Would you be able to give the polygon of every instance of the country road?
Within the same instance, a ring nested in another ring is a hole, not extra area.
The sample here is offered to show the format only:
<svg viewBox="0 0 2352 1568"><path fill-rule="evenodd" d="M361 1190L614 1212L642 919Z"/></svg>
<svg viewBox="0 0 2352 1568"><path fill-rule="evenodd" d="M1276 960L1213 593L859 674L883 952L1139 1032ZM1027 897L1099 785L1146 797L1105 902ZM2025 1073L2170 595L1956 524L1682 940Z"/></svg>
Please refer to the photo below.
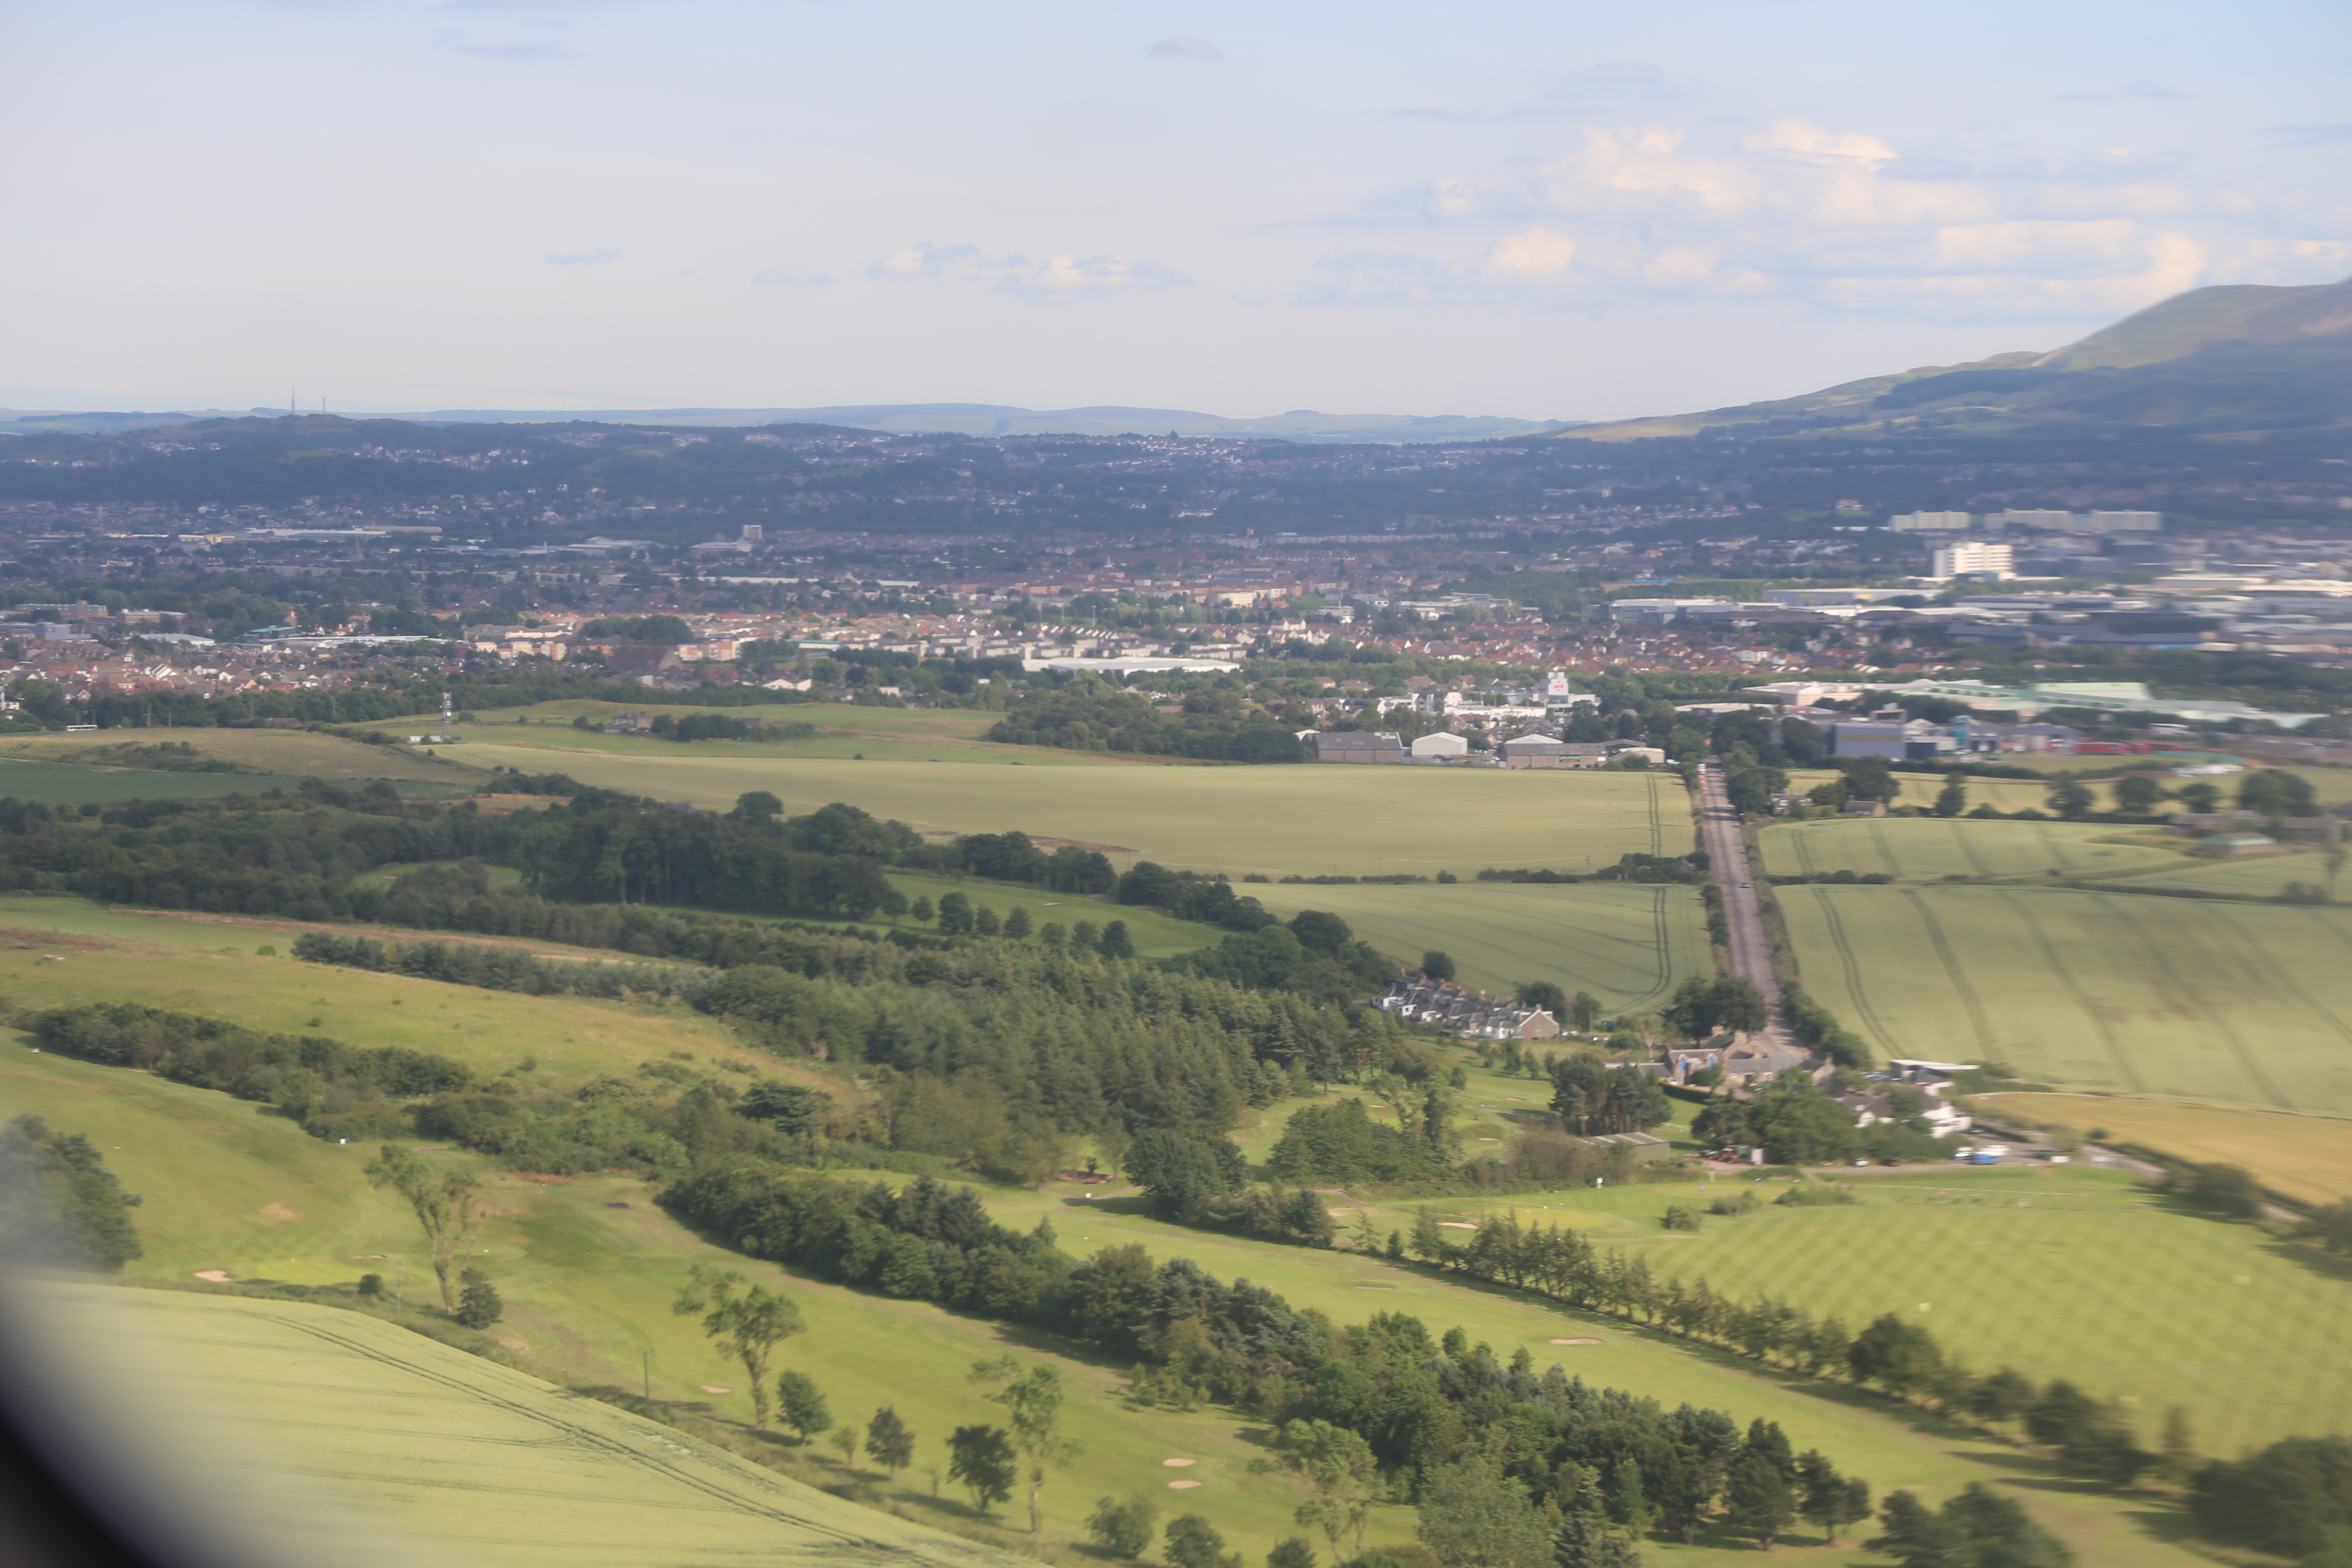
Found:
<svg viewBox="0 0 2352 1568"><path fill-rule="evenodd" d="M1719 766L1712 762L1701 764L1699 778L1702 844L1708 856L1713 878L1721 892L1728 934L1731 973L1752 983L1762 992L1771 1007L1770 1023L1758 1038L1763 1044L1801 1049L1790 1030L1778 979L1771 963L1748 849L1741 829L1739 815L1729 802Z"/></svg>

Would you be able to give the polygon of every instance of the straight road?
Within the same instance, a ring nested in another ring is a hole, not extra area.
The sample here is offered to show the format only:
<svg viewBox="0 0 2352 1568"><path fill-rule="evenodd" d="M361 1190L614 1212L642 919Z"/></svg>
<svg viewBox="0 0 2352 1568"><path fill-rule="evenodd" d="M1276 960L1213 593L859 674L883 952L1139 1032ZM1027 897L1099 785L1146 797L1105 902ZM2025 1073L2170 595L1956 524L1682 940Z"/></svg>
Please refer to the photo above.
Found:
<svg viewBox="0 0 2352 1568"><path fill-rule="evenodd" d="M1721 893L1729 938L1731 973L1754 984L1770 1004L1770 1022L1759 1039L1769 1045L1801 1049L1790 1029L1780 985L1772 966L1747 844L1741 831L1739 813L1730 805L1718 764L1701 763L1699 782L1702 846L1708 854L1712 875Z"/></svg>

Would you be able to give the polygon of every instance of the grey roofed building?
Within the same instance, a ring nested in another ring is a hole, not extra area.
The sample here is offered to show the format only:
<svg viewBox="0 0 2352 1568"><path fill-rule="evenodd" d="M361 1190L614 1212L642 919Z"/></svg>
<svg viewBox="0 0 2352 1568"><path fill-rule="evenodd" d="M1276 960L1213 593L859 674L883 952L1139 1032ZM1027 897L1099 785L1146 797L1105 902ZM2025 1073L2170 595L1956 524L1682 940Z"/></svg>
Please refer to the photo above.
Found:
<svg viewBox="0 0 2352 1568"><path fill-rule="evenodd" d="M1307 737L1307 743L1319 762L1368 763L1402 763L1406 753L1399 736L1394 732L1316 731Z"/></svg>

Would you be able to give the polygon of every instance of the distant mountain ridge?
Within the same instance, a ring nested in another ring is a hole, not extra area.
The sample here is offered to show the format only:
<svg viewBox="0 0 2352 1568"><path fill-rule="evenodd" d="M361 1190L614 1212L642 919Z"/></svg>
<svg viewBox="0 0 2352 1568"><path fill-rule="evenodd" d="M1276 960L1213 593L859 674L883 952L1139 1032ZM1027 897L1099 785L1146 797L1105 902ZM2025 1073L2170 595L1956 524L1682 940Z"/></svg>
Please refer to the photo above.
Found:
<svg viewBox="0 0 2352 1568"><path fill-rule="evenodd" d="M1310 443L1425 444L1471 441L1554 433L1574 427L1573 423L1486 416L1328 415L1308 409L1255 418L1235 418L1186 410L1103 405L1043 411L987 404L939 403L745 409L696 407L613 411L451 409L361 416L429 425L576 423L721 427L817 425L900 434L957 434L970 436L1139 435L1271 438ZM109 434L217 417L224 412L146 414L0 411L0 430ZM284 416L278 410L256 408L251 415Z"/></svg>
<svg viewBox="0 0 2352 1568"><path fill-rule="evenodd" d="M1685 415L1590 426L1563 433L1563 438L1613 441L1750 427L1759 436L1810 435L1872 428L1949 430L1993 435L2046 426L2158 426L2202 436L2352 426L2352 280L2312 287L2215 286L2179 294L2056 351L2007 353L1961 365L1923 367L1853 382L1797 396Z"/></svg>

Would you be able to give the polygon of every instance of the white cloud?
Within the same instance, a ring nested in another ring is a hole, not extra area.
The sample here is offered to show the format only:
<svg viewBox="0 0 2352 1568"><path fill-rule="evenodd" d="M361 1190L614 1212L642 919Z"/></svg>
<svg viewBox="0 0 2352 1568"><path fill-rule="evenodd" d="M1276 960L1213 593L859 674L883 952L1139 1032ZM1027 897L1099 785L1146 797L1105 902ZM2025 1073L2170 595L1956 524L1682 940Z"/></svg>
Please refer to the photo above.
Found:
<svg viewBox="0 0 2352 1568"><path fill-rule="evenodd" d="M2328 245L2352 234L2352 214L2332 216L2263 189L2195 185L2188 154L2111 145L1987 165L1942 149L1916 157L1870 130L1783 118L1703 149L1676 124L1585 125L1577 145L1538 165L1460 169L1377 204L1391 226L1407 211L1449 238L1405 254L1372 249L1329 255L1314 264L1297 296L1306 303L1388 306L1483 304L1537 310L1600 309L1639 296L1774 294L1824 308L1946 321L2077 318L2133 308L2209 280L2251 276L2246 230L2273 225L2278 267L2308 268L2310 259L2283 247L2285 237ZM2352 126L2280 127L2273 134L2318 143L2352 139Z"/></svg>
<svg viewBox="0 0 2352 1568"><path fill-rule="evenodd" d="M867 277L885 280L906 280L941 278L959 264L982 254L978 246L964 244L941 247L924 241L886 258L871 262L865 270Z"/></svg>
<svg viewBox="0 0 2352 1568"><path fill-rule="evenodd" d="M1042 302L1098 300L1116 294L1164 289L1188 285L1193 280L1157 262L1147 260L1131 262L1111 256L1079 258L1064 255L1050 258L1028 272L1006 276L998 282L994 290Z"/></svg>
<svg viewBox="0 0 2352 1568"><path fill-rule="evenodd" d="M803 268L778 267L765 269L753 277L751 282L754 287L812 287L830 284L833 280L829 276Z"/></svg>
<svg viewBox="0 0 2352 1568"><path fill-rule="evenodd" d="M1578 243L1570 237L1538 226L1503 237L1489 250L1478 271L1483 281L1496 284L1552 284L1564 279L1578 254Z"/></svg>
<svg viewBox="0 0 2352 1568"><path fill-rule="evenodd" d="M2156 82L2143 79L2129 83L2124 88L2125 94L2135 97L2160 99L2176 99L2187 96L2178 90Z"/></svg>
<svg viewBox="0 0 2352 1568"><path fill-rule="evenodd" d="M1223 59L1225 56L1213 45L1199 37L1180 36L1162 38L1146 47L1144 52L1149 56L1206 62Z"/></svg>
<svg viewBox="0 0 2352 1568"><path fill-rule="evenodd" d="M619 250L607 248L589 252L548 254L544 258L549 265L562 267L605 264L618 259L622 254Z"/></svg>

